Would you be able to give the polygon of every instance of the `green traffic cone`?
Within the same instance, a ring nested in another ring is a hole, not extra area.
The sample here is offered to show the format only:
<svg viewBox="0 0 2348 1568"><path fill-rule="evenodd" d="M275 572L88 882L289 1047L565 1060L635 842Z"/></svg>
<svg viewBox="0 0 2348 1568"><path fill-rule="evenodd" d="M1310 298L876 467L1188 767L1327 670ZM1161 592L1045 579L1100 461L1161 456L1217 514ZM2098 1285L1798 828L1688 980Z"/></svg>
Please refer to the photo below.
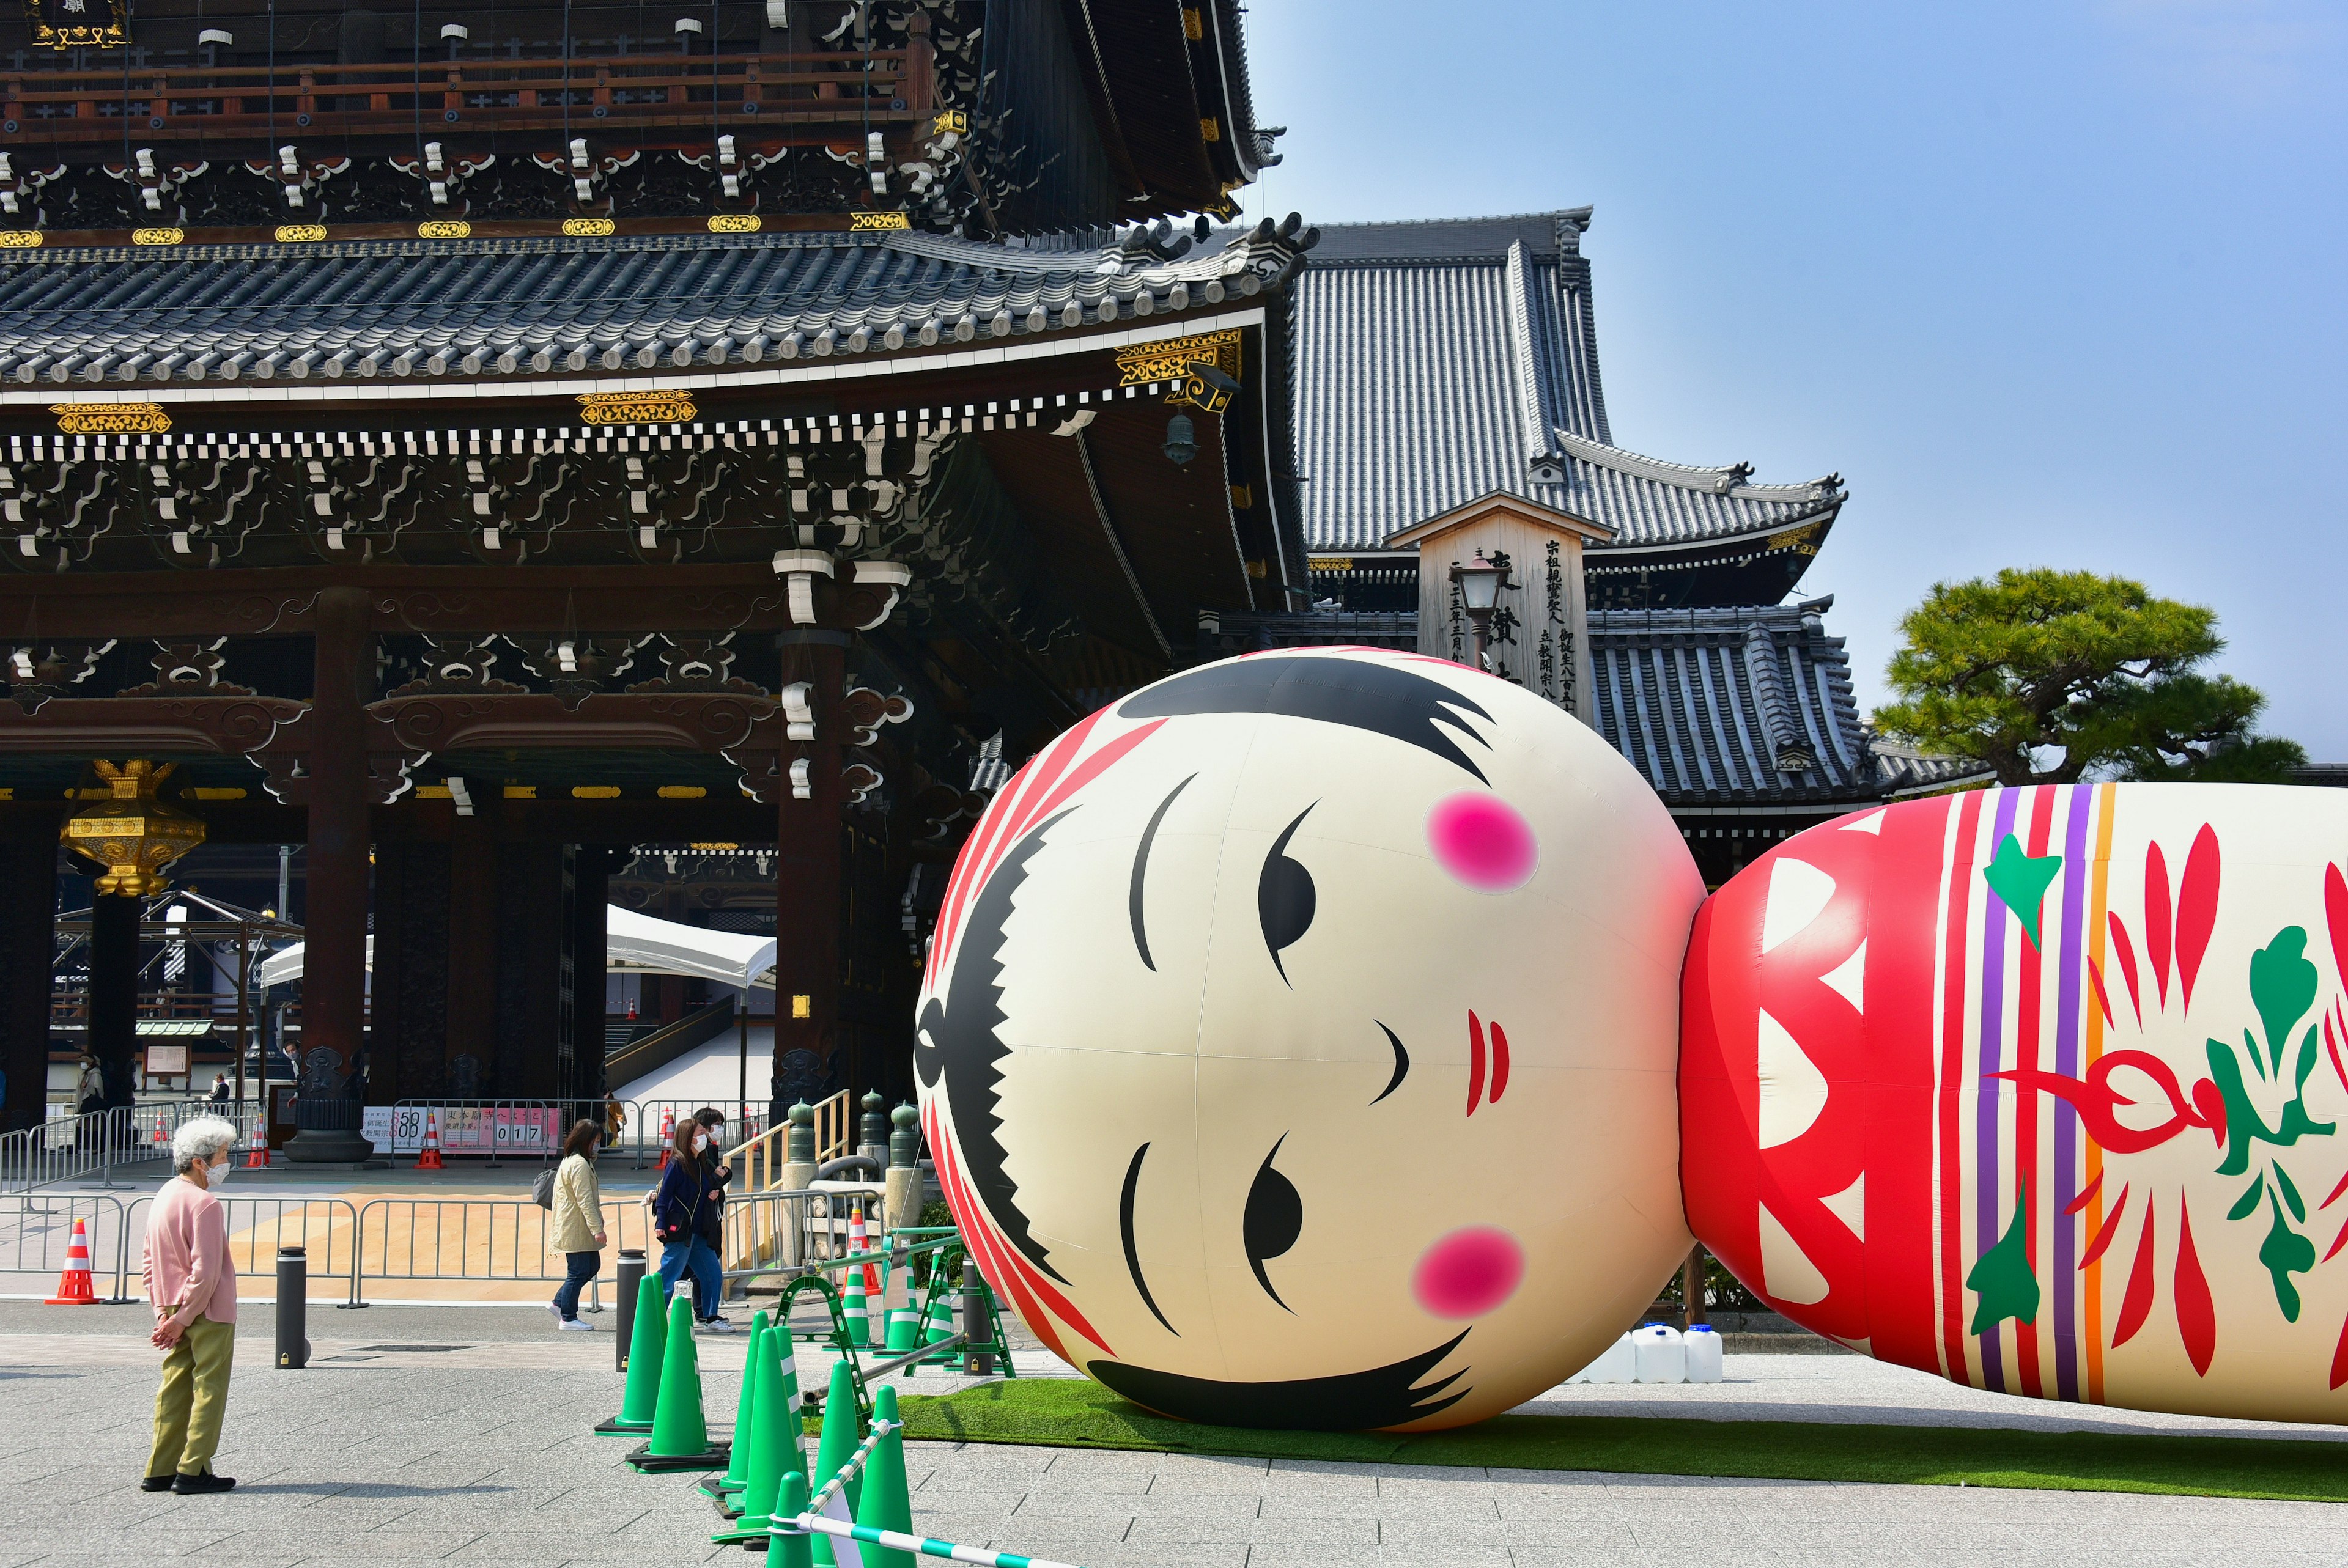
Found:
<svg viewBox="0 0 2348 1568"><path fill-rule="evenodd" d="M710 1442L702 1402L696 1348L692 1337L692 1305L683 1291L672 1298L659 1395L649 1442L627 1455L629 1464L644 1472L714 1469L728 1461L727 1447Z"/></svg>
<svg viewBox="0 0 2348 1568"><path fill-rule="evenodd" d="M813 1544L819 1537L811 1532L777 1531L769 1532L767 1568L814 1568ZM783 1475L774 1512L778 1520L793 1520L806 1513L808 1493L805 1477L796 1471Z"/></svg>
<svg viewBox="0 0 2348 1568"><path fill-rule="evenodd" d="M892 1355L916 1349L921 1321L918 1309L911 1307L891 1308L886 1315L885 1350Z"/></svg>
<svg viewBox="0 0 2348 1568"><path fill-rule="evenodd" d="M782 1397L782 1378L776 1355L778 1340L771 1334L766 1337L758 1378L758 1402L749 1428L737 1439L736 1448L748 1448L747 1481L739 1497L740 1513L736 1524L712 1537L714 1542L723 1544L752 1544L766 1534L783 1474L803 1468L795 1437L789 1429L793 1412Z"/></svg>
<svg viewBox="0 0 2348 1568"><path fill-rule="evenodd" d="M892 1430L876 1445L865 1466L860 1497L853 1514L856 1524L908 1534L912 1532L908 1481L901 1432ZM861 1547L864 1568L916 1568L913 1553L867 1544ZM874 1396L875 1427L898 1421L898 1403L894 1388L884 1384Z"/></svg>
<svg viewBox="0 0 2348 1568"><path fill-rule="evenodd" d="M931 1301L928 1318L924 1327L922 1344L932 1344L952 1337L955 1331L951 1289L942 1281ZM955 1352L933 1352L923 1358L922 1365L950 1364Z"/></svg>
<svg viewBox="0 0 2348 1568"><path fill-rule="evenodd" d="M666 1323L657 1275L649 1274L641 1281L631 1340L622 1411L593 1430L604 1435L644 1435L651 1432L662 1375Z"/></svg>
<svg viewBox="0 0 2348 1568"><path fill-rule="evenodd" d="M832 1365L816 1466L811 1473L813 1491L821 1490L848 1463L861 1441L850 1367L844 1356ZM819 1564L834 1565L836 1562L829 1536L818 1534L813 1542L814 1560ZM852 1479L844 1489L851 1519L860 1494L860 1481Z"/></svg>
<svg viewBox="0 0 2348 1568"><path fill-rule="evenodd" d="M761 1367L760 1345L771 1333L767 1312L762 1308L754 1315L730 1444L730 1464L722 1477L705 1478L700 1489L719 1499L740 1491L748 1479L750 1438L755 1419L757 1387Z"/></svg>

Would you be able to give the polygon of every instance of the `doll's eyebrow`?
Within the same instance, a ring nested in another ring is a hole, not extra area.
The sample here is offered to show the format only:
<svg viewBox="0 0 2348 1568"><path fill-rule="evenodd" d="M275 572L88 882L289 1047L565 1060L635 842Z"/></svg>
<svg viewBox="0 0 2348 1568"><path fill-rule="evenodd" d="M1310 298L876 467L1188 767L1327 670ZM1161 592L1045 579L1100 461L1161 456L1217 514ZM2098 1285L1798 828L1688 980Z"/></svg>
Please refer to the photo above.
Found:
<svg viewBox="0 0 2348 1568"><path fill-rule="evenodd" d="M1130 1276L1139 1296L1153 1315L1169 1332L1179 1337L1156 1302L1146 1282L1138 1256L1134 1226L1134 1214L1138 1182L1144 1160L1151 1145L1146 1142L1136 1150L1126 1176L1120 1200L1120 1229L1125 1256Z"/></svg>
<svg viewBox="0 0 2348 1568"><path fill-rule="evenodd" d="M1144 888L1148 858L1161 823L1176 799L1197 776L1195 773L1178 784L1153 813L1137 846L1129 885L1128 913L1133 939L1143 966L1154 972L1156 968L1147 939Z"/></svg>

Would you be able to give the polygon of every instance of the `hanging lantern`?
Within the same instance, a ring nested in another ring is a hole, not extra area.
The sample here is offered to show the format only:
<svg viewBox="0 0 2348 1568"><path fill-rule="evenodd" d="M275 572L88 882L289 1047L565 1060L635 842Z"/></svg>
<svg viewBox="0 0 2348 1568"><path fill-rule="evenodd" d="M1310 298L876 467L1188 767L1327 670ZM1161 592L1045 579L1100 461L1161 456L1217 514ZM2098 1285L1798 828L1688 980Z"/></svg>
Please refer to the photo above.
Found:
<svg viewBox="0 0 2348 1568"><path fill-rule="evenodd" d="M1177 466L1186 466L1197 456L1198 449L1192 421L1186 415L1178 413L1169 418L1163 450L1166 456Z"/></svg>
<svg viewBox="0 0 2348 1568"><path fill-rule="evenodd" d="M112 790L111 798L77 810L66 823L59 836L67 848L108 868L95 883L95 892L145 898L163 892L170 885L160 873L207 837L203 821L157 798L157 788L177 765L167 763L159 768L144 759L132 759L119 768L103 760L92 764Z"/></svg>

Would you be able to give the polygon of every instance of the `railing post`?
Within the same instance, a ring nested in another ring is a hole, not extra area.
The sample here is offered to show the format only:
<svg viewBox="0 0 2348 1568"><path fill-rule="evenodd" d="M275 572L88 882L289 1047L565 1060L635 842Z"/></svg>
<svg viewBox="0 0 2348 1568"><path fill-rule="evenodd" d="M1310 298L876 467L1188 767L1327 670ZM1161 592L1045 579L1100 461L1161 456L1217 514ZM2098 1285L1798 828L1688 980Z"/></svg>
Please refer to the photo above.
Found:
<svg viewBox="0 0 2348 1568"><path fill-rule="evenodd" d="M779 1191L806 1191L813 1183L817 1168L813 1108L803 1101L792 1106L788 1114L788 1126L785 1133L785 1156L777 1185ZM794 1266L807 1258L805 1226L807 1206L795 1205L795 1214L785 1234L780 1261Z"/></svg>
<svg viewBox="0 0 2348 1568"><path fill-rule="evenodd" d="M918 1109L910 1103L901 1103L889 1115L894 1129L889 1137L887 1171L885 1174L884 1225L893 1230L918 1225L925 1194L917 1159L920 1139Z"/></svg>

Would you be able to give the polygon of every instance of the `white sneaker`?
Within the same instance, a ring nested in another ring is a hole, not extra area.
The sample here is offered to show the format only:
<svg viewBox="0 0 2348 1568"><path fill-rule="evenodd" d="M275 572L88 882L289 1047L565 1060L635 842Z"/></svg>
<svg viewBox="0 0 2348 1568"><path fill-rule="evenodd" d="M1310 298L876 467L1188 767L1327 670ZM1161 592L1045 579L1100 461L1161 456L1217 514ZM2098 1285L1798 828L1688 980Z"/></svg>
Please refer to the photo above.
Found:
<svg viewBox="0 0 2348 1568"><path fill-rule="evenodd" d="M705 1332L716 1334L729 1334L735 1331L734 1325L723 1317L719 1317L701 1321L700 1327Z"/></svg>
<svg viewBox="0 0 2348 1568"><path fill-rule="evenodd" d="M559 1305L550 1300L546 1305L547 1310L560 1320L561 1317L561 1311Z"/></svg>
<svg viewBox="0 0 2348 1568"><path fill-rule="evenodd" d="M558 1327L563 1331L592 1332L595 1326L582 1319L572 1318L559 1321Z"/></svg>

